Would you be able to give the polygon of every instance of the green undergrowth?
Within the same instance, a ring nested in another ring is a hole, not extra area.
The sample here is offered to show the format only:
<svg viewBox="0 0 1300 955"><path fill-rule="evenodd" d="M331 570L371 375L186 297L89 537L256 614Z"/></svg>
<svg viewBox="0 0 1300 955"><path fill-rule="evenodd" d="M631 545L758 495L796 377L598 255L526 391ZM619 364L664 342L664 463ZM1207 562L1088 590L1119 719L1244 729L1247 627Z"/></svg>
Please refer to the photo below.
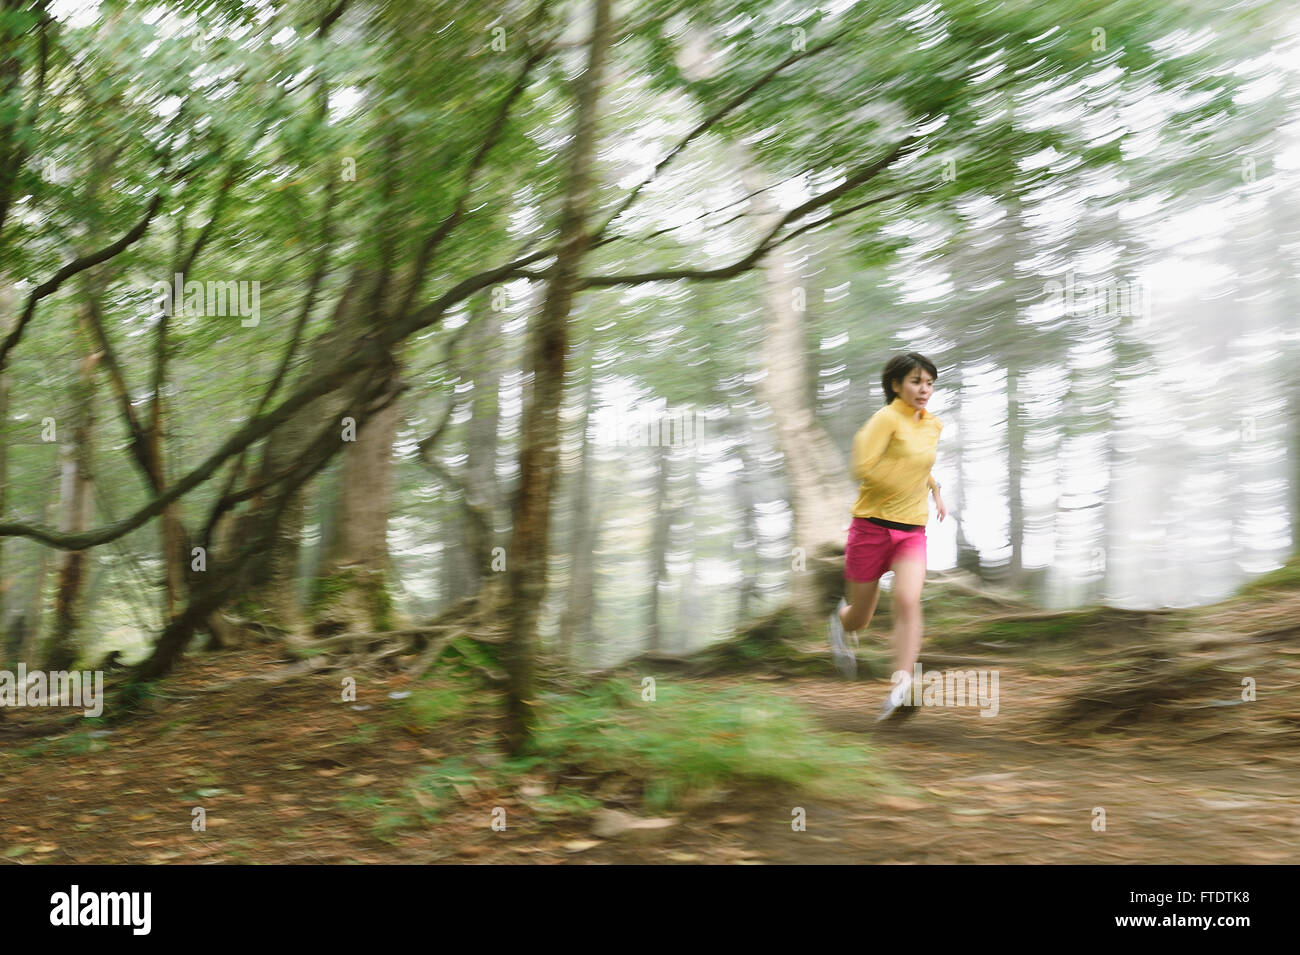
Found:
<svg viewBox="0 0 1300 955"><path fill-rule="evenodd" d="M589 773L619 773L641 783L644 808L653 811L676 809L688 795L741 784L791 786L828 796L848 795L880 780L871 754L859 741L824 730L800 703L752 688L715 688L706 684L660 685L652 701L628 684L605 682L583 691L543 700L535 746L535 758L551 765L568 765Z"/></svg>
<svg viewBox="0 0 1300 955"><path fill-rule="evenodd" d="M480 701L475 699L475 689L459 681L445 685L418 687L411 690L411 695L403 700L402 713L407 725L427 729L462 718L471 712Z"/></svg>
<svg viewBox="0 0 1300 955"><path fill-rule="evenodd" d="M1283 566L1250 581L1238 589L1236 596L1256 596L1264 592L1280 590L1300 590L1300 553L1291 557Z"/></svg>
<svg viewBox="0 0 1300 955"><path fill-rule="evenodd" d="M1101 606L1087 607L1039 618L1001 619L996 615L982 619L934 621L927 615L925 621L925 645L944 650L963 649L982 652L1004 650L1051 650L1070 645L1086 645L1104 648L1145 642L1183 624L1180 615L1148 613Z"/></svg>
<svg viewBox="0 0 1300 955"><path fill-rule="evenodd" d="M57 757L76 756L102 752L110 748L110 743L96 733L101 727L94 725L69 732L64 735L43 737L27 745L12 751L12 755L20 757Z"/></svg>
<svg viewBox="0 0 1300 955"><path fill-rule="evenodd" d="M618 805L650 813L678 811L729 791L786 789L828 798L855 798L871 787L901 792L903 787L877 767L872 751L859 739L825 730L800 703L755 689L719 688L708 683L660 684L652 701L634 681L608 680L578 689L540 694L533 746L526 757L503 759L496 753L497 735L414 772L395 799L348 796L340 808L367 813L372 834L387 842L403 830L437 824L464 806L525 805L531 815L546 820L589 816L612 790L621 793ZM445 681L442 685L413 690L399 714L402 723L419 728L440 727L453 736L463 735L484 714L495 716L499 704L466 681Z"/></svg>

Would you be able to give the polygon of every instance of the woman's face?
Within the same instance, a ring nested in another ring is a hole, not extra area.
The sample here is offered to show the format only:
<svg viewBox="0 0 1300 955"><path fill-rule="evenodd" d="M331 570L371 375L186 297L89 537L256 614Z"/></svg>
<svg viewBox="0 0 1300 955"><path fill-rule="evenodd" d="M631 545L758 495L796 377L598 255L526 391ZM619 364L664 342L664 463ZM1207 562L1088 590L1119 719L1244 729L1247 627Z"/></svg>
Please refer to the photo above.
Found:
<svg viewBox="0 0 1300 955"><path fill-rule="evenodd" d="M902 382L894 385L896 393L901 398L911 407L915 409L925 409L933 390L933 378L921 366L916 366L903 378Z"/></svg>

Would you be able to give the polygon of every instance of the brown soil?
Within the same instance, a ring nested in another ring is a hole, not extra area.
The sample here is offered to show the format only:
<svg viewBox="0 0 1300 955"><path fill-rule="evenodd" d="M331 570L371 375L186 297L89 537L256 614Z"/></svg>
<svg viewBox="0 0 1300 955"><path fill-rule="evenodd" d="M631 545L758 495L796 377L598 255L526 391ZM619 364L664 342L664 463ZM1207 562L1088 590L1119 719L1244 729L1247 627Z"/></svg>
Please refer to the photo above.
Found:
<svg viewBox="0 0 1300 955"><path fill-rule="evenodd" d="M1283 863L1300 861L1300 752L1292 724L1294 704L1270 695L1262 674L1259 702L1234 705L1204 703L1112 732L1072 736L1044 720L1095 678L1100 658L1067 655L998 663L1001 712L990 720L974 708L934 707L899 725L877 725L873 718L887 683L732 676L707 680L710 686L743 685L802 700L826 729L858 738L901 783L895 792L864 791L859 799L830 800L779 789L748 787L718 793L672 816L676 823L653 833L598 838L589 817L556 817L535 800L557 782L542 770L510 792L461 787L457 804L437 821L377 831L375 823L388 806L411 807L409 781L422 769L450 756L489 762L498 720L488 708L450 728L403 726L389 692L407 688L403 677L359 677L358 710L340 699L340 674L314 672L277 684L256 679L281 665L269 650L195 656L166 684L145 713L92 738L83 722L52 710L8 709L0 725L0 860L10 863L426 863L435 862L964 863ZM206 832L191 829L195 806L206 810ZM495 808L506 810L506 830L490 828ZM806 831L791 828L796 806L806 811ZM1294 655L1286 653L1277 664L1294 678ZM1097 808L1105 810L1105 831L1093 830ZM612 793L605 804L637 811Z"/></svg>

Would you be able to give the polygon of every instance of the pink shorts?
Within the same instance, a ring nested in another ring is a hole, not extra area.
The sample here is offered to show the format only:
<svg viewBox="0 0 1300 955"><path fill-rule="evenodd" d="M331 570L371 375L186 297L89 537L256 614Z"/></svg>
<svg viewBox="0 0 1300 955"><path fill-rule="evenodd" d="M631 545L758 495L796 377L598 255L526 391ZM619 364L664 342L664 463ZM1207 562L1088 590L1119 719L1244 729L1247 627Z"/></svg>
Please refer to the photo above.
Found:
<svg viewBox="0 0 1300 955"><path fill-rule="evenodd" d="M918 559L924 564L926 560L926 529L904 530L881 526L866 519L854 517L850 526L845 556L845 578L852 581L867 582L878 580L898 559Z"/></svg>

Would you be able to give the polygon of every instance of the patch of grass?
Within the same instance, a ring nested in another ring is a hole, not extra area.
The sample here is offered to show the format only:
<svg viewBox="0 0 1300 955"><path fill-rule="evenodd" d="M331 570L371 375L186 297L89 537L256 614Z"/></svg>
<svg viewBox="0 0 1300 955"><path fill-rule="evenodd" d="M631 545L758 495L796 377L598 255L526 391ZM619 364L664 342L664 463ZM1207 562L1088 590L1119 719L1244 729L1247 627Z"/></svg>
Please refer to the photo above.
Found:
<svg viewBox="0 0 1300 955"><path fill-rule="evenodd" d="M88 731L81 731L58 737L46 737L15 751L11 754L20 757L82 755L107 749L108 745L104 740L90 737Z"/></svg>
<svg viewBox="0 0 1300 955"><path fill-rule="evenodd" d="M373 743L380 733L380 729L378 725L371 723L361 725L357 732L343 738L343 743L357 744L364 745Z"/></svg>
<svg viewBox="0 0 1300 955"><path fill-rule="evenodd" d="M1076 634L1081 627L1086 624L1089 614L1086 610L1077 614L1044 620L1003 621L991 624L981 630L981 636L986 639L999 640L1021 643L1037 643L1068 639Z"/></svg>
<svg viewBox="0 0 1300 955"><path fill-rule="evenodd" d="M336 803L340 809L351 811L366 811L380 808L386 804L384 798L376 794L364 793L345 793L336 798Z"/></svg>
<svg viewBox="0 0 1300 955"><path fill-rule="evenodd" d="M467 638L452 640L444 652L444 666L453 674L463 677L475 677L475 667L493 670L499 666L499 662L490 647Z"/></svg>
<svg viewBox="0 0 1300 955"><path fill-rule="evenodd" d="M549 765L573 766L594 774L619 773L642 782L645 809L660 811L679 807L687 795L738 783L788 786L831 797L859 794L863 786L886 783L863 743L822 729L799 703L756 690L687 685L659 687L656 701L643 701L631 686L609 681L577 693L548 698L541 707L534 752Z"/></svg>
<svg viewBox="0 0 1300 955"><path fill-rule="evenodd" d="M602 805L600 801L576 789L563 787L551 794L534 797L530 800L530 806L542 817L585 816Z"/></svg>
<svg viewBox="0 0 1300 955"><path fill-rule="evenodd" d="M800 703L753 688L720 688L706 683L659 685L655 701L643 701L637 684L610 679L576 691L541 694L533 751L483 767L467 756L453 756L421 769L409 782L403 803L418 819L392 808L388 819L375 824L391 831L414 824L440 822L448 808L475 791L514 792L540 777L587 776L587 785L563 783L542 794L526 797L529 809L544 818L589 814L602 804L592 790L613 775L627 781L633 793L639 791L643 807L650 812L678 809L690 797L736 786L782 786L829 798L854 798L867 786L899 792L904 789L891 775L876 768L871 750L858 738L825 730ZM459 688L426 689L408 698L414 718L435 722L461 712L469 701ZM374 797L354 797L356 809L378 810L382 803Z"/></svg>
<svg viewBox="0 0 1300 955"><path fill-rule="evenodd" d="M61 756L82 755L101 752L109 749L109 744L105 739L92 737L88 728L55 738L46 738L17 751L16 755L25 756L50 755Z"/></svg>
<svg viewBox="0 0 1300 955"><path fill-rule="evenodd" d="M41 756L50 751L55 740L47 740L43 739L20 749L14 751L13 755L20 757L30 757Z"/></svg>
<svg viewBox="0 0 1300 955"><path fill-rule="evenodd" d="M478 770L468 767L460 757L451 757L432 767L426 768L412 780L410 788L423 797L416 800L420 807L420 815L430 822L438 821L445 807L457 797L456 787L479 787L482 783Z"/></svg>
<svg viewBox="0 0 1300 955"><path fill-rule="evenodd" d="M384 842L391 842L394 834L402 830L411 828L414 821L409 814L395 807L384 797L377 794L355 793L347 793L337 798L335 804L342 810L373 815L368 829L374 836Z"/></svg>
<svg viewBox="0 0 1300 955"><path fill-rule="evenodd" d="M403 700L402 716L406 724L425 729L457 719L469 713L477 703L469 689L462 685L454 685L417 687L411 690L411 695Z"/></svg>
<svg viewBox="0 0 1300 955"><path fill-rule="evenodd" d="M1255 595L1265 591L1276 590L1295 590L1300 589L1300 553L1289 559L1283 566L1265 574L1241 586L1237 592L1238 596Z"/></svg>

